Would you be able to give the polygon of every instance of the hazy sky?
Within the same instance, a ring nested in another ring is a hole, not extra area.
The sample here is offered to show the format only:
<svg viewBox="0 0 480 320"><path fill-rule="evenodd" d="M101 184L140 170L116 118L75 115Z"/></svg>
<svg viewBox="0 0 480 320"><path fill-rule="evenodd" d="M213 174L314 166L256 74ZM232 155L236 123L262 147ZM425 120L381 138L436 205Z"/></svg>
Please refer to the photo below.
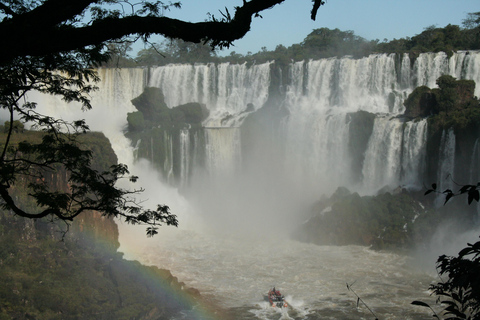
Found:
<svg viewBox="0 0 480 320"><path fill-rule="evenodd" d="M256 53L266 46L268 50L274 50L279 43L287 47L295 43L300 43L314 29L325 27L332 29L338 28L343 31L352 30L357 35L369 40L380 39L378 40L409 37L419 34L427 27L433 25L441 27L451 24L462 26L462 20L466 18L467 13L480 11L480 0L327 0L325 5L320 7L316 21L310 20L311 0L287 0L283 3L262 13L263 18L255 18L250 31L244 38L235 42L235 46L223 54L233 51L243 54L249 52ZM207 11L218 17L222 17L218 11L227 7L233 15L235 5L241 5L242 0L182 0L182 9L172 9L166 16L194 22L207 20Z"/></svg>

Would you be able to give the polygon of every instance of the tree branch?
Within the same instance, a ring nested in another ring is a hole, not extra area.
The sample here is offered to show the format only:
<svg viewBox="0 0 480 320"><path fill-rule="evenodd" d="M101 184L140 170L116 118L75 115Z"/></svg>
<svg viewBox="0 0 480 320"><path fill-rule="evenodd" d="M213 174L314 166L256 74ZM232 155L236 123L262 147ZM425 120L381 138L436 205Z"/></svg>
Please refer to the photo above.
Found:
<svg viewBox="0 0 480 320"><path fill-rule="evenodd" d="M31 24L39 18L46 15L45 11L46 6L58 5L57 9L65 7L64 0L48 0L44 5L25 14L33 14L35 10L39 10L28 23L24 25L12 22L24 20L23 16L0 23L0 35L2 35L3 44L0 49L0 65L8 62L19 56L43 56L53 53L77 50L89 46L102 44L106 41L119 39L125 36L136 34L148 35L153 34L159 34L169 38L177 38L187 41L198 43L206 39L212 39L223 45L228 46L232 41L240 39L249 31L253 16L282 2L285 0L253 0L244 3L242 7L237 7L234 17L229 21L214 21L193 23L165 17L150 17L130 16L122 18L107 18L94 21L92 25L83 27L61 26L49 24ZM60 17L64 18L68 16L67 12L71 14L92 1L78 0L74 2L78 6L63 10L64 14L56 14L56 21Z"/></svg>
<svg viewBox="0 0 480 320"><path fill-rule="evenodd" d="M62 218L61 215L58 211L51 208L48 208L41 212L34 214L25 212L16 206L15 202L10 195L7 188L0 184L0 195L4 202L4 206L11 210L16 214L22 217L36 219L45 217L49 215L54 215L61 218L64 220L72 220L65 217Z"/></svg>

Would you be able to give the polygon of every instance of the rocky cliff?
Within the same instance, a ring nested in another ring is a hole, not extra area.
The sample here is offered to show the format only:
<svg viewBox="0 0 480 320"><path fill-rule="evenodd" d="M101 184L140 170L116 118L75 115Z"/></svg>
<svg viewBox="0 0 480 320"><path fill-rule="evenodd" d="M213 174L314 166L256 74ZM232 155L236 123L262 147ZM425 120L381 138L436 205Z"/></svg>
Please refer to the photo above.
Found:
<svg viewBox="0 0 480 320"><path fill-rule="evenodd" d="M361 196L357 193L351 193L345 188L339 188L331 197L320 200L313 205L305 223L301 225L295 236L298 240L325 245L345 245L354 244L370 246L381 249L386 248L409 248L428 240L437 227L446 220L454 220L462 229L467 230L476 224L477 215L476 206L468 206L466 198L453 199L447 207L437 206L443 203L443 197L434 204L435 196L424 196L424 191L408 190L399 186L397 189L383 188L375 196ZM404 123L421 120L427 117L428 129L426 144L425 171L423 179L425 184L440 183L443 192L448 186L436 180L440 167L446 160L442 158L442 151L439 146L445 145L444 141L450 132L457 138L451 154L457 165L445 180L454 181L458 184L451 189L459 189L462 184L476 184L480 178L472 174L472 167L476 167L475 158L480 130L480 106L478 98L474 96L475 82L466 80L457 80L450 76L441 76L437 81L439 88L431 89L425 86L417 87L405 101ZM356 149L363 150L361 137L370 135L371 131L363 133L373 126L372 114L360 111L352 114L351 128L357 134L350 140L356 142L349 147L354 163L358 164L357 172L361 171L363 153Z"/></svg>
<svg viewBox="0 0 480 320"><path fill-rule="evenodd" d="M63 222L45 219L31 220L18 217L8 211L1 210L0 218L0 319L167 319L200 303L201 298L197 290L187 288L167 270L144 266L137 262L124 260L118 251L118 230L114 221L96 212L85 213L75 219L69 227ZM116 158L111 148L104 148L110 143L102 134L95 134L89 137L92 149L102 152L95 161L108 161ZM66 187L63 176L51 176L51 182L59 187ZM17 188L17 197L21 198L21 188ZM176 299L179 295L184 298ZM100 145L104 146L97 150Z"/></svg>

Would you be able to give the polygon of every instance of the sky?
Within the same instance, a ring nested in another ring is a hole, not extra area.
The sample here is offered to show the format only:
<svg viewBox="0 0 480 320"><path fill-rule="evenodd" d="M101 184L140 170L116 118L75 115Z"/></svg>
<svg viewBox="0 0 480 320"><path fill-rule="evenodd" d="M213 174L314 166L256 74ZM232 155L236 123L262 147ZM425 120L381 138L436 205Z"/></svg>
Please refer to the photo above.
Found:
<svg viewBox="0 0 480 320"><path fill-rule="evenodd" d="M378 39L382 41L414 36L420 33L427 27L434 25L438 27L444 27L449 24L462 26L462 20L466 18L468 13L480 12L480 0L326 0L326 4L320 7L315 21L310 20L311 0L286 0L285 2L261 13L263 18L254 18L250 32L243 38L234 42L234 46L218 54L227 55L232 51L242 54L255 53L265 47L269 50L274 50L277 45L281 44L288 47L293 44L302 42L312 30L324 27L331 29L337 28L343 31L352 30L357 35L369 40ZM230 13L234 14L234 6L242 5L242 0L181 0L182 9L172 9L166 12L166 16L193 22L206 21L208 12L221 19L219 11L227 7ZM159 42L161 38L152 38L153 42Z"/></svg>

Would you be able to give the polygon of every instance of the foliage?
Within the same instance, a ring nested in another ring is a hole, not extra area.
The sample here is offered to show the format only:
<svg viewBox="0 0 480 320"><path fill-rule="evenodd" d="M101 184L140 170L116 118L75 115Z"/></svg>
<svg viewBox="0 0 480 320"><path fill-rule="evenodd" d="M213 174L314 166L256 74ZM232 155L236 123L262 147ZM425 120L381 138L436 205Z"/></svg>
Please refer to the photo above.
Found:
<svg viewBox="0 0 480 320"><path fill-rule="evenodd" d="M180 39L168 39L159 44L153 45L148 48L139 51L135 60L137 65L165 65L171 63L205 63L214 62L217 60L216 51L211 42L205 42L199 43L187 42Z"/></svg>
<svg viewBox="0 0 480 320"><path fill-rule="evenodd" d="M140 65L164 65L170 63L222 62L239 63L261 63L274 60L280 66L296 61L334 57L341 57L347 55L357 58L374 53L407 53L413 58L424 52L445 52L449 55L458 50L473 50L480 49L480 25L478 21L479 13L468 13L462 28L455 25L448 25L442 29L432 26L428 27L421 33L412 37L389 40L367 40L357 35L351 30L343 31L336 29L321 28L315 29L299 44L294 44L289 47L279 44L273 51L269 51L264 47L256 53L248 53L244 55L232 51L228 56L220 57L210 41L203 44L185 43L179 40L167 41L140 51L134 60Z"/></svg>
<svg viewBox="0 0 480 320"><path fill-rule="evenodd" d="M433 294L437 296L437 302L446 306L443 310L444 315L449 319L455 320L466 319L473 320L480 319L480 275L478 271L480 268L480 240L473 244L468 243L466 247L461 250L456 257L441 255L437 261L437 268L441 281L430 285L430 289ZM415 301L411 303L432 309L428 304L420 301ZM440 319L438 315L434 314L435 318Z"/></svg>
<svg viewBox="0 0 480 320"><path fill-rule="evenodd" d="M436 83L440 89L437 100L439 106L439 110L444 112L448 115L449 111L453 110L455 104L458 100L458 94L456 89L457 87L456 79L449 75L442 75L437 79Z"/></svg>
<svg viewBox="0 0 480 320"><path fill-rule="evenodd" d="M146 87L141 95L133 99L132 103L139 112L129 113L127 120L132 131L140 131L143 129L148 129L160 126L169 128L172 127L183 128L187 124L199 126L204 119L208 116L208 109L204 106L198 103L190 103L170 108L165 104L163 92L159 88L151 87Z"/></svg>
<svg viewBox="0 0 480 320"><path fill-rule="evenodd" d="M457 130L469 128L476 126L479 122L480 118L480 103L477 97L474 96L475 84L474 80L457 80L453 77L449 75L441 75L436 82L439 88L431 89L425 86L421 86L414 89L404 102L406 109L405 116L414 118L431 116L429 119L429 134L452 127Z"/></svg>
<svg viewBox="0 0 480 320"><path fill-rule="evenodd" d="M478 271L480 268L480 241L473 244L468 243L466 248L462 249L456 257L448 257L443 255L438 258L437 264L440 276L445 275L447 280L431 285L430 288L435 295L439 296L439 301L447 306L444 310L445 314L454 319L476 319L480 318L480 275Z"/></svg>
<svg viewBox="0 0 480 320"><path fill-rule="evenodd" d="M474 29L478 27L480 27L480 12L477 12L473 13L468 13L466 18L462 21L463 25L466 29Z"/></svg>
<svg viewBox="0 0 480 320"><path fill-rule="evenodd" d="M24 124L20 121L16 120L11 124L13 124L13 128L11 129L16 133L25 131L24 130ZM8 132L10 131L10 127L11 125L10 121L6 121L4 127L4 132Z"/></svg>
<svg viewBox="0 0 480 320"><path fill-rule="evenodd" d="M1 12L4 18L0 23L0 30L5 44L0 50L0 64L10 63L19 57L40 57L63 52L70 52L91 47L95 49L102 47L109 41L124 41L126 36L134 36L139 37L147 41L152 34L159 34L171 39L177 38L190 42L198 43L211 41L212 46L221 48L230 46L232 42L243 37L249 31L253 16L257 17L263 11L283 2L285 0L256 0L246 1L240 6L235 7L234 14L230 14L227 8L221 13L222 17L218 18L211 14L209 21L199 22L188 22L164 16L165 11L182 6L179 2L167 3L160 1L152 1L142 0L136 3L113 0L87 1L79 1L67 6L60 0L33 1L23 0L14 2L2 1ZM31 26L35 26L34 33Z"/></svg>
<svg viewBox="0 0 480 320"><path fill-rule="evenodd" d="M190 124L199 124L204 120L205 120L208 115L208 109L204 106L198 103L186 103L188 104L181 105L173 108L173 110L177 110L181 112L183 115L183 121Z"/></svg>
<svg viewBox="0 0 480 320"><path fill-rule="evenodd" d="M141 95L137 97L132 100L132 104L142 113L145 119L149 119L154 121L160 118L160 114L165 111L168 111L169 109L164 101L164 97L163 93L160 88L152 87L148 87L144 89Z"/></svg>
<svg viewBox="0 0 480 320"><path fill-rule="evenodd" d="M305 53L308 57L319 58L338 56L352 55L357 57L361 57L372 52L372 46L376 43L371 43L360 37L355 35L353 31L341 31L338 29L331 30L327 28L320 28L312 31L304 40L301 44Z"/></svg>
<svg viewBox="0 0 480 320"><path fill-rule="evenodd" d="M128 68L129 67L136 67L137 65L134 60L130 57L129 52L133 51L132 46L133 42L129 41L123 41L119 42L113 42L106 44L106 49L110 58L100 66L104 67L111 67L115 68L124 67Z"/></svg>
<svg viewBox="0 0 480 320"><path fill-rule="evenodd" d="M145 125L145 120L142 112L138 111L135 112L129 113L128 112L127 117L128 129L130 132L141 131L144 129Z"/></svg>
<svg viewBox="0 0 480 320"><path fill-rule="evenodd" d="M437 192L445 195L445 200L444 204L446 204L452 197L465 194L467 195L467 199L469 206L474 200L478 202L479 202L480 198L479 188L480 186L480 182L476 184L478 185L462 185L460 189L455 193L451 189L447 189L443 191L437 191L437 184L435 183L432 184L431 188L426 190L425 195L427 195L433 192L433 193Z"/></svg>
<svg viewBox="0 0 480 320"><path fill-rule="evenodd" d="M472 24L465 25L463 29L458 26L450 24L443 28L438 28L434 26L427 27L423 32L410 38L401 39L388 42L379 43L377 50L378 52L397 53L409 53L414 56L424 52L438 52L443 51L450 55L453 51L462 50L474 50L479 49L480 37L480 26ZM468 15L476 15L476 13Z"/></svg>

